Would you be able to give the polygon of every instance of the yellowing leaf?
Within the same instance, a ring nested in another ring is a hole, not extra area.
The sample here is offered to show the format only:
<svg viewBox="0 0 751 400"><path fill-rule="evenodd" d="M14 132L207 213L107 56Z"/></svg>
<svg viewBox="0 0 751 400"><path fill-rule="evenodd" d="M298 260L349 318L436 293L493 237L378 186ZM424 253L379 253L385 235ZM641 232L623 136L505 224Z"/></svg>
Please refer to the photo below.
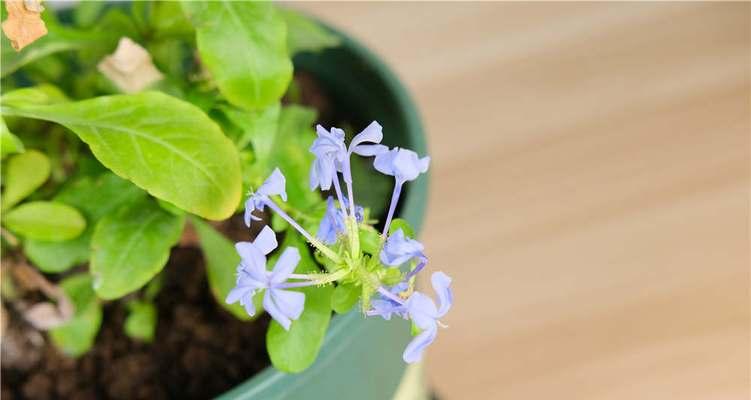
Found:
<svg viewBox="0 0 751 400"><path fill-rule="evenodd" d="M2 23L2 29L10 41L13 48L17 51L19 51L41 37L47 34L47 28L41 18L41 13L44 9L41 5L41 0L6 0L5 3L8 14L8 18Z"/></svg>

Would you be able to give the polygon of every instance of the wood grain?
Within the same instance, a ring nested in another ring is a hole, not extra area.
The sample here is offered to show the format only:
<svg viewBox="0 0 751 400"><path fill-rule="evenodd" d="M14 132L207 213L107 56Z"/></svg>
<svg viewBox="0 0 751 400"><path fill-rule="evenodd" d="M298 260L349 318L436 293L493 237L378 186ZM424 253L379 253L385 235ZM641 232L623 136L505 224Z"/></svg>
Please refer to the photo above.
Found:
<svg viewBox="0 0 751 400"><path fill-rule="evenodd" d="M428 358L429 380L446 399L504 398L523 399L749 399L749 222L750 42L750 3L299 3L293 4L352 33L384 56L412 91L423 113L433 159L430 208L424 236L433 270L444 270L454 277L456 303Z"/></svg>

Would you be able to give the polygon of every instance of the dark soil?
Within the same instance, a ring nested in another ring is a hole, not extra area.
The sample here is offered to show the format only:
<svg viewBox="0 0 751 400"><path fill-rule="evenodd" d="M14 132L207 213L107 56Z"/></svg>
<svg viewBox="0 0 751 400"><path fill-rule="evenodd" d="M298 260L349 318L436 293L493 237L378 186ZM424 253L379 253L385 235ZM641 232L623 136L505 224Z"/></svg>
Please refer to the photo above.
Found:
<svg viewBox="0 0 751 400"><path fill-rule="evenodd" d="M264 339L269 317L264 316L252 323L241 322L220 308L209 291L201 251L193 247L174 249L165 271L165 285L156 299L159 312L159 319L155 341L151 344L140 343L126 336L122 329L127 310L122 301L105 304L103 322L94 349L78 359L72 359L62 354L42 336L13 318L3 338L2 381L2 399L79 399L110 398L114 399L207 398L220 394L247 379L269 364ZM7 354L9 345L15 354Z"/></svg>

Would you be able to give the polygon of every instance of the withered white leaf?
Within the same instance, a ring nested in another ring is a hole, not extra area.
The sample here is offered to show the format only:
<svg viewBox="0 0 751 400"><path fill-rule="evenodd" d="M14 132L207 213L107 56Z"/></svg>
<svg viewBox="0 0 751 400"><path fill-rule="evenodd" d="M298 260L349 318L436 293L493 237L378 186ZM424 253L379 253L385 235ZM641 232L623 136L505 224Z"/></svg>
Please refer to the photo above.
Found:
<svg viewBox="0 0 751 400"><path fill-rule="evenodd" d="M41 302L30 307L23 312L24 319L37 329L42 330L48 330L61 325L70 319L72 315L72 310L68 309L63 309L49 302Z"/></svg>
<svg viewBox="0 0 751 400"><path fill-rule="evenodd" d="M126 37L122 37L119 42L117 48L114 53L104 58L98 65L98 70L109 79L121 90L126 93L133 93L138 92L150 86L154 83L162 79L163 76L159 70L155 67L149 54L143 47Z"/></svg>
<svg viewBox="0 0 751 400"><path fill-rule="evenodd" d="M2 30L9 39L13 48L17 51L19 51L41 37L47 34L47 29L44 22L41 18L41 13L44 9L41 4L41 0L6 0L5 3L8 16L6 20L2 22Z"/></svg>

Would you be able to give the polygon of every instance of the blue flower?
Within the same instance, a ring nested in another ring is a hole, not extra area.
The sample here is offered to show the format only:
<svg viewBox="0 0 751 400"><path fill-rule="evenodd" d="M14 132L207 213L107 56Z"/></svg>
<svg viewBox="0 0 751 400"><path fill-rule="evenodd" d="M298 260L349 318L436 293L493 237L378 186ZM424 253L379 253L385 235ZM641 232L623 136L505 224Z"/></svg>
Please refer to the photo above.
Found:
<svg viewBox="0 0 751 400"><path fill-rule="evenodd" d="M451 278L442 272L434 272L431 278L432 285L439 299L440 306L437 308L435 302L429 297L419 292L413 293L404 304L410 319L421 331L407 346L403 354L404 361L408 363L413 363L421 360L424 351L435 339L437 335L437 328L440 323L438 319L444 316L451 307L453 300L452 292L450 288Z"/></svg>
<svg viewBox="0 0 751 400"><path fill-rule="evenodd" d="M377 299L371 300L371 310L367 311L365 315L372 316L380 316L386 320L390 320L392 315L394 314L403 318L407 318L407 311L404 306L404 302L400 301L399 294L407 290L409 286L405 281L394 286L389 290L387 291L388 295L382 295Z"/></svg>
<svg viewBox="0 0 751 400"><path fill-rule="evenodd" d="M310 188L312 190L319 186L322 190L328 190L331 186L332 182L336 179L336 171L341 168L340 165L346 161L348 157L347 149L344 143L345 132L342 129L332 127L330 132L325 129L320 125L316 125L316 129L317 137L314 141L309 150L316 156L310 172Z"/></svg>
<svg viewBox="0 0 751 400"><path fill-rule="evenodd" d="M279 195L286 203L287 197L285 188L286 182L284 176L278 168L275 168L273 172L259 188L258 190L250 195L245 204L245 208L244 219L246 226L250 227L251 220L259 221L262 219L251 214L255 210L262 211L266 205L270 202L269 196L274 195Z"/></svg>
<svg viewBox="0 0 751 400"><path fill-rule="evenodd" d="M406 237L402 229L399 229L388 237L380 254L380 259L383 264L391 266L399 266L413 258L424 257L423 251L424 247L419 241L412 239Z"/></svg>
<svg viewBox="0 0 751 400"><path fill-rule="evenodd" d="M395 184L387 216L382 233L385 237L391 222L399 199L402 187L404 183L415 179L422 173L427 172L431 158L427 156L421 158L413 151L396 147L388 151L378 154L375 158L374 165L375 169L387 175L395 176Z"/></svg>
<svg viewBox="0 0 751 400"><path fill-rule="evenodd" d="M334 244L337 240L337 234L346 234L346 225L344 220L343 211L337 210L333 197L329 196L327 199L327 209L319 225L316 237L325 244L330 245ZM363 221L364 215L364 211L363 207L355 205L355 215L358 223ZM347 198L343 197L344 206L347 207L349 203Z"/></svg>
<svg viewBox="0 0 751 400"><path fill-rule="evenodd" d="M405 301L398 295L406 289L406 282L395 286L390 291L379 287L380 298L371 302L372 309L365 313L369 316L380 316L385 319L389 320L393 314L411 320L420 332L407 346L403 354L404 362L413 363L421 360L424 350L436 339L439 319L445 315L451 307L453 302L453 296L450 288L451 278L442 272L434 272L431 278L432 285L437 295L440 304L439 308L428 295L415 291Z"/></svg>
<svg viewBox="0 0 751 400"><path fill-rule="evenodd" d="M375 169L387 175L394 176L398 185L416 179L420 173L425 173L428 169L430 161L430 157L426 156L421 158L413 151L396 147L386 152L376 155L374 163Z"/></svg>
<svg viewBox="0 0 751 400"><path fill-rule="evenodd" d="M341 212L335 206L333 198L330 195L327 199L327 209L320 223L316 236L319 239L325 244L330 245L336 242L338 233L345 232L346 229L344 219Z"/></svg>
<svg viewBox="0 0 751 400"><path fill-rule="evenodd" d="M348 150L350 154L354 153L359 155L368 157L377 155L389 151L387 146L379 144L383 138L382 127L378 122L374 121L364 129L351 140ZM371 144L363 144L365 143L373 143Z"/></svg>
<svg viewBox="0 0 751 400"><path fill-rule="evenodd" d="M237 276L236 287L231 290L226 299L227 304L232 304L239 301L250 316L255 315L255 307L252 299L257 292L265 289L263 301L263 307L285 330L289 330L292 321L299 318L304 308L305 295L299 292L284 290L286 281L294 271L300 260L300 255L297 248L289 247L282 253L272 271L266 271L266 256L278 246L274 232L266 225L254 242L241 242L236 244L236 249L242 258L237 270Z"/></svg>

